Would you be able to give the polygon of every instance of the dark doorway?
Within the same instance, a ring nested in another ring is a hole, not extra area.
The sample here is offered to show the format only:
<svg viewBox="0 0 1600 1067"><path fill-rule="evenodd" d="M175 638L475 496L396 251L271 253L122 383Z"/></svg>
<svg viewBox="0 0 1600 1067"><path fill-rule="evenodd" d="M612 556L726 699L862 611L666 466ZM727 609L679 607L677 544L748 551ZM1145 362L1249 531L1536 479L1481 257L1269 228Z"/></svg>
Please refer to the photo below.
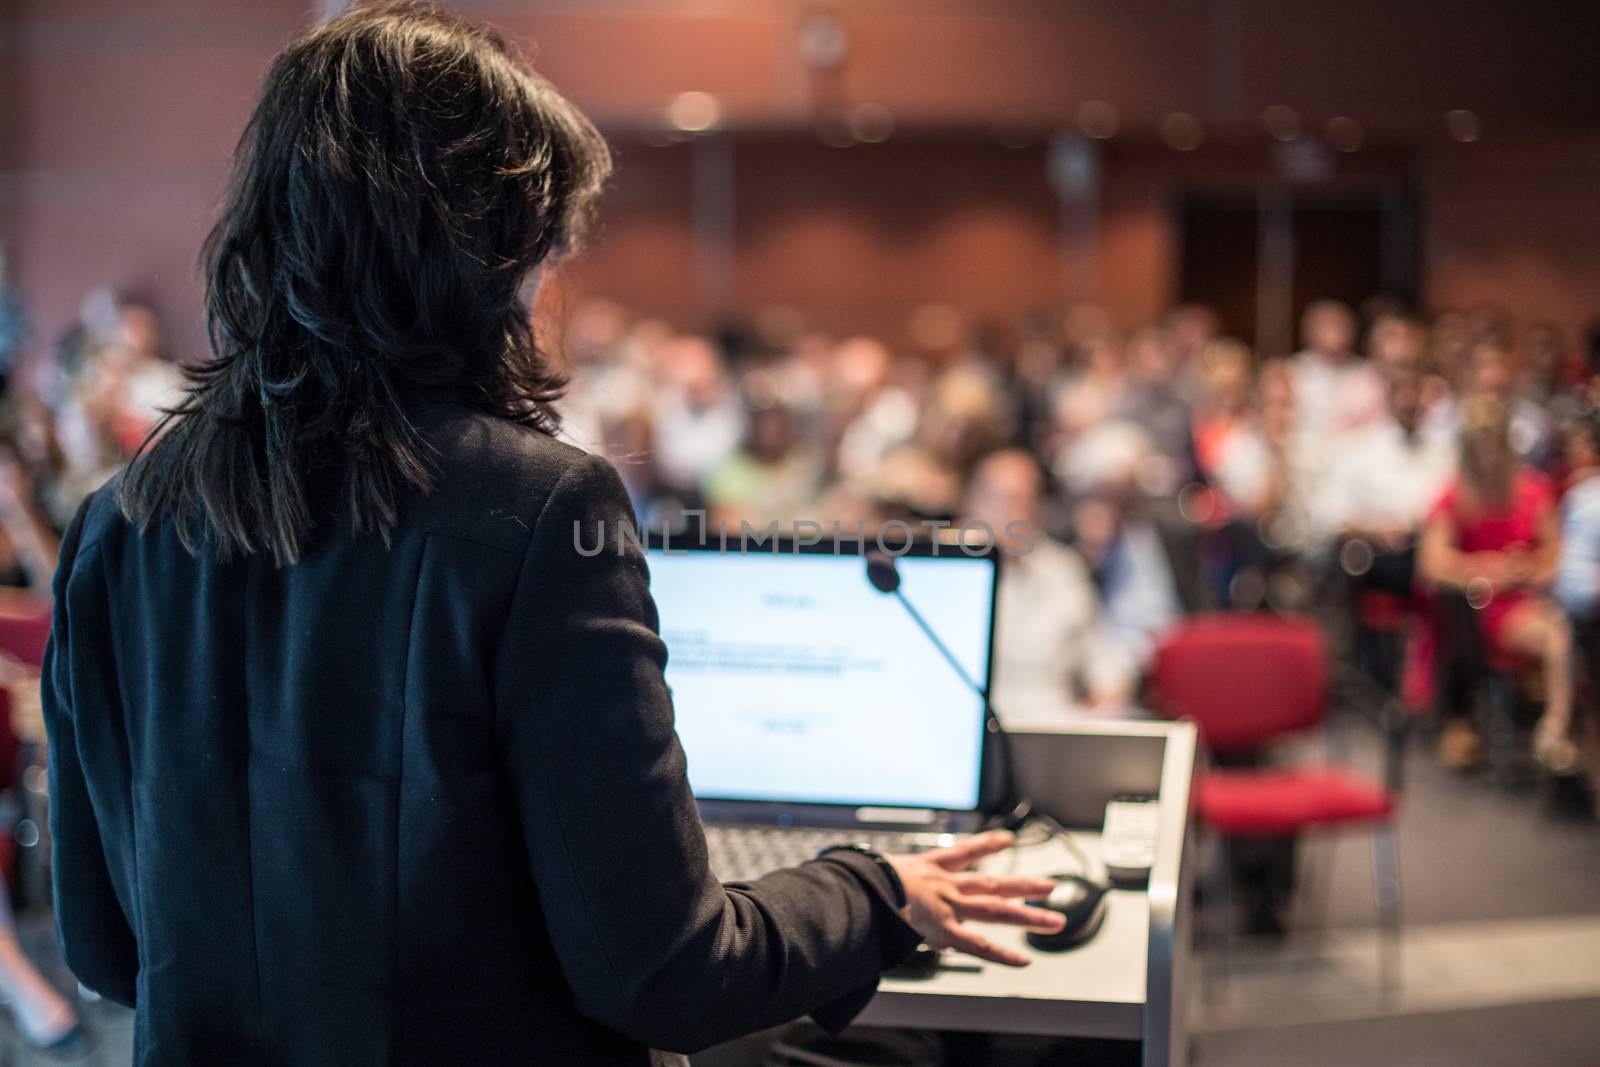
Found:
<svg viewBox="0 0 1600 1067"><path fill-rule="evenodd" d="M1391 297L1410 305L1416 296L1416 238L1413 202L1400 183L1388 182L1349 188L1297 188L1272 182L1247 190L1198 190L1182 197L1179 222L1182 245L1179 291L1181 300L1206 304L1216 311L1226 332L1256 347L1262 357L1288 355L1298 345L1297 326L1301 312L1314 300L1335 299L1359 308L1373 296Z"/></svg>
<svg viewBox="0 0 1600 1067"><path fill-rule="evenodd" d="M1254 345L1256 337L1258 259L1260 250L1260 217L1255 195L1193 194L1186 197L1181 213L1180 301L1205 305L1217 313L1223 333Z"/></svg>

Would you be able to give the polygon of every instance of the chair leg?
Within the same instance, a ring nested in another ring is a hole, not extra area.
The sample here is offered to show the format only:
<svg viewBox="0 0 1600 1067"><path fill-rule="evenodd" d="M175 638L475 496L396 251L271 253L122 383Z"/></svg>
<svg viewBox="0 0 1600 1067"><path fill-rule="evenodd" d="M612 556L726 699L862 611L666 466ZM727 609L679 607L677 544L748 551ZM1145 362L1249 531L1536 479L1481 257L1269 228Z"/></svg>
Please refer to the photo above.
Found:
<svg viewBox="0 0 1600 1067"><path fill-rule="evenodd" d="M1515 712L1515 699L1511 679L1497 671L1490 674L1487 681L1488 709L1486 739L1491 783L1500 789L1511 789L1516 783L1516 770L1517 746Z"/></svg>
<svg viewBox="0 0 1600 1067"><path fill-rule="evenodd" d="M1206 981L1203 996L1206 1001L1214 1003L1220 999L1225 986L1231 978L1233 962L1236 919L1235 914L1231 843L1226 834L1218 834L1218 864L1215 878L1216 890L1215 912L1220 914L1221 926L1221 957L1215 980Z"/></svg>
<svg viewBox="0 0 1600 1067"><path fill-rule="evenodd" d="M1397 832L1392 822L1375 828L1373 835L1373 865L1375 898L1380 920L1380 993L1385 1005L1391 1003L1399 982L1401 939L1401 890Z"/></svg>
<svg viewBox="0 0 1600 1067"><path fill-rule="evenodd" d="M1301 890L1305 921L1299 924L1310 948L1321 951L1327 944L1329 922L1328 916L1332 892L1335 852L1338 846L1338 838L1327 835L1306 835L1300 842L1301 863L1299 873L1300 882L1305 888Z"/></svg>

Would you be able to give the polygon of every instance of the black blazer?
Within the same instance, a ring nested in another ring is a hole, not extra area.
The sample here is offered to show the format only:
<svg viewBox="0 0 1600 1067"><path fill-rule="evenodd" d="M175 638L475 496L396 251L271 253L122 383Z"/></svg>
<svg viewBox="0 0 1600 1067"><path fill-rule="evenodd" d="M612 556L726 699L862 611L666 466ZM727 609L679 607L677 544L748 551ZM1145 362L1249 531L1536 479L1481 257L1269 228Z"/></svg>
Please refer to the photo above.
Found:
<svg viewBox="0 0 1600 1067"><path fill-rule="evenodd" d="M712 876L662 673L666 654L637 548L584 555L597 524L632 520L628 496L608 463L516 425L461 409L435 408L423 420L442 477L436 490L409 503L388 547L331 516L301 563L281 569L259 556L227 564L185 552L168 523L139 534L119 516L110 487L86 502L65 536L55 588L56 618L44 669L58 929L68 964L87 986L136 1009L136 1064L166 1066L644 1064L672 1059L649 1049L691 1051L810 1012L839 1027L868 1001L881 971L907 954L918 938L895 912L887 876L868 858L846 853L745 884L721 885Z"/></svg>

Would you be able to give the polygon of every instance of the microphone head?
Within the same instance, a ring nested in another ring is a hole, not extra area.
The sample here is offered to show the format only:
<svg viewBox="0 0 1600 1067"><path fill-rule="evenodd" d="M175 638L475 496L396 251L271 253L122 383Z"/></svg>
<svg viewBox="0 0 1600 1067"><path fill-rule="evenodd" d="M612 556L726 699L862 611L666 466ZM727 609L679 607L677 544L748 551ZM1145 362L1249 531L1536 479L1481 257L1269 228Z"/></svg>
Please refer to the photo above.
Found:
<svg viewBox="0 0 1600 1067"><path fill-rule="evenodd" d="M900 587L900 577L894 557L881 551L870 551L865 554L865 562L868 581L881 593L893 595Z"/></svg>

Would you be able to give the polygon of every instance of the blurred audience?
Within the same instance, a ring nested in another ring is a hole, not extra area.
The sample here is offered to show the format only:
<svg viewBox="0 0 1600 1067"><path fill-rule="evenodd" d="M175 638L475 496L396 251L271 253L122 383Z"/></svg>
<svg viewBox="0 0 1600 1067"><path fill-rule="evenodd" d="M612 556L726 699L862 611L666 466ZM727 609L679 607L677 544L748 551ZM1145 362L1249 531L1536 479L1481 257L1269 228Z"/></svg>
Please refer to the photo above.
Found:
<svg viewBox="0 0 1600 1067"><path fill-rule="evenodd" d="M1184 304L1152 323L1125 323L1096 306L1034 310L1014 329L988 322L950 331L944 347L900 352L874 337L829 338L792 309L712 333L686 332L606 300L582 300L543 323L573 382L562 408L569 438L614 460L646 526L677 526L701 511L711 523L871 525L890 520L988 524L1006 551L998 626L997 705L1026 717L1121 713L1138 705L1143 673L1162 634L1186 613L1203 609L1319 612L1333 625L1360 625L1359 613L1328 610L1341 589L1382 591L1426 618L1429 593L1468 601L1481 649L1442 649L1439 662L1474 654L1510 671L1536 670L1543 708L1530 747L1552 773L1573 765L1572 639L1591 640L1600 667L1600 443L1590 405L1600 394L1563 328L1540 322L1520 331L1508 311L1488 305L1422 316L1376 298L1353 308L1325 299L1304 308L1299 354L1263 358L1221 332L1210 309ZM183 387L152 310L102 287L84 296L76 324L52 347L38 345L0 264L0 586L33 597L47 589L59 533L84 495L114 473ZM1483 745L1465 699L1448 701L1442 752L1450 763L1471 764ZM1554 482L1570 469L1570 490L1559 514Z"/></svg>
<svg viewBox="0 0 1600 1067"><path fill-rule="evenodd" d="M1121 322L1103 308L1037 309L1018 324L972 323L902 351L873 336L828 337L792 309L706 332L688 331L593 298L540 319L543 343L563 361L572 383L561 405L564 436L614 461L644 526L675 529L698 519L729 527L867 530L893 520L982 531L1002 550L992 702L1008 724L1140 714L1146 674L1163 636L1188 613L1221 610L1312 614L1331 631L1342 669L1378 681L1383 700L1436 705L1438 759L1456 769L1476 767L1486 754L1480 695L1490 670L1513 677L1538 711L1525 747L1549 776L1600 775L1600 578L1600 361L1579 357L1563 328L1539 322L1521 331L1507 311L1489 305L1420 316L1389 300L1312 302L1303 312L1299 354L1259 353L1222 333L1210 309L1184 304L1151 323ZM33 335L0 266L0 611L34 612L48 591L60 534L84 496L112 476L180 393L184 379L151 308L102 287L84 296L76 322L52 347ZM73 1040L78 1021L13 947L0 909L0 983L32 1044ZM1292 843L1279 842L1272 866L1240 880L1256 930L1281 931L1277 910L1292 873Z"/></svg>
<svg viewBox="0 0 1600 1067"><path fill-rule="evenodd" d="M1032 452L1014 448L993 452L976 466L966 497L965 526L997 541L1006 554L997 598L995 685L992 699L1005 724L1058 717L1063 707L1082 707L1101 714L1126 711L1135 693L1139 665L1132 651L1114 637L1103 615L1097 588L1081 555L1045 531L1041 507L1047 493L1044 472Z"/></svg>

